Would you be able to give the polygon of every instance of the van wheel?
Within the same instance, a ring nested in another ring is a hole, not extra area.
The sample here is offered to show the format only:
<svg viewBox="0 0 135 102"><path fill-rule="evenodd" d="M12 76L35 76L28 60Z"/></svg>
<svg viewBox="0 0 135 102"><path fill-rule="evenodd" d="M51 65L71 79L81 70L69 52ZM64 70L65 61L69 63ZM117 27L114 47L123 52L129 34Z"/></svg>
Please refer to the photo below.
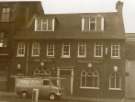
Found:
<svg viewBox="0 0 135 102"><path fill-rule="evenodd" d="M22 92L21 95L22 98L26 98L27 96L27 92Z"/></svg>
<svg viewBox="0 0 135 102"><path fill-rule="evenodd" d="M52 94L49 95L49 100L55 100L56 99L56 95L52 93Z"/></svg>

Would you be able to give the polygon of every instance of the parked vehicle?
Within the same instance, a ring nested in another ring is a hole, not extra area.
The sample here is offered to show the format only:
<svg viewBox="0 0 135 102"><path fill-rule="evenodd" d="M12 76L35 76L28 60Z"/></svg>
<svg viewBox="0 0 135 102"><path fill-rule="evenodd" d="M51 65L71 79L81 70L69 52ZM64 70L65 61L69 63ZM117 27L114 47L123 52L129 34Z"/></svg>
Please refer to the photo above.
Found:
<svg viewBox="0 0 135 102"><path fill-rule="evenodd" d="M31 96L32 94L33 89L38 89L39 91L39 97L47 97L51 100L54 100L61 97L62 95L62 90L59 85L57 85L59 81L58 80L57 78L53 78L45 77L47 78L39 77L16 77L15 80L15 91L19 96L24 97Z"/></svg>

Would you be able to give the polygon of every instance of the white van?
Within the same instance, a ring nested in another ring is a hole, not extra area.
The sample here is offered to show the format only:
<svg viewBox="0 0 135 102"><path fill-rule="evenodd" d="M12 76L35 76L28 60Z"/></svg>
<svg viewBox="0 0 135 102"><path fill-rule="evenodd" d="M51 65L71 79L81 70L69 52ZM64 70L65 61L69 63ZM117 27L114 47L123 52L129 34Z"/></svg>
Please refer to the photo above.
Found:
<svg viewBox="0 0 135 102"><path fill-rule="evenodd" d="M56 80L52 80L57 78L42 78L38 77L40 78L33 77L35 78L29 77L16 77L15 80L15 92L22 97L31 96L32 94L33 89L38 89L39 91L39 96L42 97L47 97L51 100L55 100L56 98L60 98L62 95L62 90L57 84L58 81Z"/></svg>

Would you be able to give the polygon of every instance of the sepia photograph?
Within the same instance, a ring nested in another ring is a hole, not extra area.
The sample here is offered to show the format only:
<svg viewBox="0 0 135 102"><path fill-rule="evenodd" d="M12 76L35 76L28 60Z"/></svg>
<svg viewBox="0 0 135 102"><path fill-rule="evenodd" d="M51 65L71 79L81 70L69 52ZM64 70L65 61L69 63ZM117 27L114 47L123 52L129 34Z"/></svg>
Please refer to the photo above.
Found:
<svg viewBox="0 0 135 102"><path fill-rule="evenodd" d="M135 102L135 27L135 0L0 0L0 102Z"/></svg>

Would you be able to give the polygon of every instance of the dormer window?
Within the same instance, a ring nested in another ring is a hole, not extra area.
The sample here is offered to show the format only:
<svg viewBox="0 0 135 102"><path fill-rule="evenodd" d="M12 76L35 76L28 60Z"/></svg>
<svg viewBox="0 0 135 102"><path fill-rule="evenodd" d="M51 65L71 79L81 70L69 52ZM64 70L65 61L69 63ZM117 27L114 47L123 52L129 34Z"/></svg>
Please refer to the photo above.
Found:
<svg viewBox="0 0 135 102"><path fill-rule="evenodd" d="M104 31L104 17L100 15L96 16L83 16L82 19L81 24L82 22L82 31L85 32L92 32L95 31L93 32L98 31L96 32L100 31Z"/></svg>
<svg viewBox="0 0 135 102"><path fill-rule="evenodd" d="M50 19L52 18L48 19L50 18L47 19L45 18L39 19L41 18L36 18L35 21L35 31L54 31L55 20L54 18Z"/></svg>
<svg viewBox="0 0 135 102"><path fill-rule="evenodd" d="M10 8L2 8L1 17L1 22L9 22L10 18Z"/></svg>

